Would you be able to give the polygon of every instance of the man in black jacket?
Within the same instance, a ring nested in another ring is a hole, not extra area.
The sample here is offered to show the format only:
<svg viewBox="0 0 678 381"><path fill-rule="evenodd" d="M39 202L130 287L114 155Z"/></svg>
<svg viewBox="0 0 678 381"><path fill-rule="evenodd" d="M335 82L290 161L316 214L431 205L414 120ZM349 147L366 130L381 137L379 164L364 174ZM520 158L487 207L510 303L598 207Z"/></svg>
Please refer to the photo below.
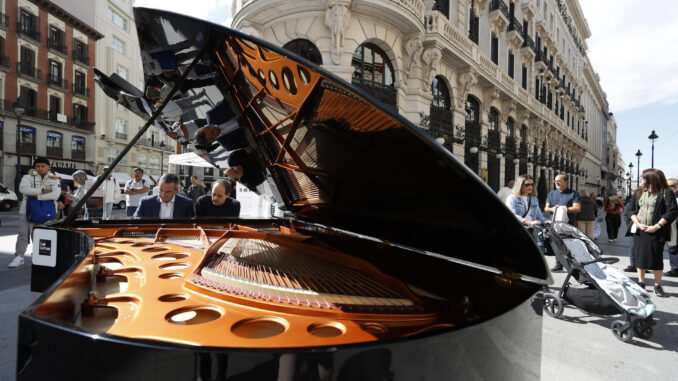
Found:
<svg viewBox="0 0 678 381"><path fill-rule="evenodd" d="M230 197L231 191L231 186L227 180L222 179L214 182L212 189L211 195L205 195L200 197L195 207L197 217L238 217L240 212L240 202Z"/></svg>

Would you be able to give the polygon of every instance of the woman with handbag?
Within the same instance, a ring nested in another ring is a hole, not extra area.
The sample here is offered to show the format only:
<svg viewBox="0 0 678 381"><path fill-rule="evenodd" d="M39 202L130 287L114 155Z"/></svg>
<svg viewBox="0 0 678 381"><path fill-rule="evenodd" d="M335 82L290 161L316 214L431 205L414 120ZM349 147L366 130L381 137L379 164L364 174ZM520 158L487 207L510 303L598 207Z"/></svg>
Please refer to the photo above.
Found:
<svg viewBox="0 0 678 381"><path fill-rule="evenodd" d="M644 186L639 189L631 207L631 219L634 223L629 230L636 236L635 257L639 285L644 288L645 284L645 273L648 269L653 271L655 281L654 292L659 297L664 297L665 293L661 285L663 265L663 252L665 243L670 239L670 225L678 215L678 207L674 193L668 186L667 180L661 170L653 169L646 169L643 173Z"/></svg>

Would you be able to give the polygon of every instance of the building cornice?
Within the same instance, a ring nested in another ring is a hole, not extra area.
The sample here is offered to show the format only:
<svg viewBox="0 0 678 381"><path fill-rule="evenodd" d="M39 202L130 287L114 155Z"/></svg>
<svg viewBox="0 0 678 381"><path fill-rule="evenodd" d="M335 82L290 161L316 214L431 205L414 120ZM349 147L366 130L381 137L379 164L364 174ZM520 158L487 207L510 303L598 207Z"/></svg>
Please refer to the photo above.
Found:
<svg viewBox="0 0 678 381"><path fill-rule="evenodd" d="M100 33L90 26L52 2L48 0L35 0L34 2L42 9L55 16L64 20L68 24L96 40L98 40L104 37L104 35Z"/></svg>
<svg viewBox="0 0 678 381"><path fill-rule="evenodd" d="M584 16L578 0L567 0L567 6L571 13L574 21L580 33L583 40L587 39L591 36L591 32L585 17Z"/></svg>

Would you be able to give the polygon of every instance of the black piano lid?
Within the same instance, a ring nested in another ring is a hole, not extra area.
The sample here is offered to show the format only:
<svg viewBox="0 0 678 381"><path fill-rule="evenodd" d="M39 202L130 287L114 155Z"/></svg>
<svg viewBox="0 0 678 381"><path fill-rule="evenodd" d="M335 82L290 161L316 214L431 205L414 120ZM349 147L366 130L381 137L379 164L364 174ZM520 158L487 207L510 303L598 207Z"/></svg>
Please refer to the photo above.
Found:
<svg viewBox="0 0 678 381"><path fill-rule="evenodd" d="M185 67L204 51L190 78L198 82L216 72L214 84L188 91L193 84L182 83L183 96L201 94L210 101L196 103L195 108L183 110L182 120L204 117L222 97L238 118L245 139L231 139L204 152L191 144L189 148L222 169L242 162L246 173L242 183L273 198L296 219L377 239L448 260L454 260L539 283L551 282L542 254L517 219L486 184L428 134L370 95L308 61L269 43L225 27L174 13L144 8L134 8L146 80L145 100L152 105L162 98L163 90L175 85ZM247 156L241 147L243 140L253 153ZM211 111L212 120L220 122L218 112ZM166 125L172 125L171 115L164 114Z"/></svg>

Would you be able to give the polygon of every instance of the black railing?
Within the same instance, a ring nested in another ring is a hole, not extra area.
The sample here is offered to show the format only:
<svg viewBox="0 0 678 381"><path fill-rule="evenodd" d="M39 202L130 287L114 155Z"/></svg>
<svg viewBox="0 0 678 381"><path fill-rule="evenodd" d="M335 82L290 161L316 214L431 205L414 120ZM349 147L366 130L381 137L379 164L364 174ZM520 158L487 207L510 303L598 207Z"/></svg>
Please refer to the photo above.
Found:
<svg viewBox="0 0 678 381"><path fill-rule="evenodd" d="M73 60L89 66L89 58L87 54L83 52L80 52L76 50L72 50Z"/></svg>
<svg viewBox="0 0 678 381"><path fill-rule="evenodd" d="M115 132L115 136L118 140L119 139L127 140L127 134L125 133Z"/></svg>
<svg viewBox="0 0 678 381"><path fill-rule="evenodd" d="M63 149L60 147L47 147L46 149L46 153L48 157L61 158L63 157Z"/></svg>
<svg viewBox="0 0 678 381"><path fill-rule="evenodd" d="M510 21L508 28L509 31L516 31L520 34L522 34L522 26L518 19L515 17L513 17Z"/></svg>
<svg viewBox="0 0 678 381"><path fill-rule="evenodd" d="M86 98L89 98L90 94L90 90L84 86L75 83L74 82L72 91L74 95Z"/></svg>
<svg viewBox="0 0 678 381"><path fill-rule="evenodd" d="M396 89L392 86L386 85L380 83L372 82L363 82L353 79L352 84L366 91L374 96L378 99L386 104L396 107L397 105L397 93Z"/></svg>
<svg viewBox="0 0 678 381"><path fill-rule="evenodd" d="M85 152L83 151L78 151L72 150L71 153L71 158L77 160L85 160Z"/></svg>
<svg viewBox="0 0 678 381"><path fill-rule="evenodd" d="M534 43L534 42L530 36L526 33L523 33L523 42L522 47L528 47L532 49L534 52L536 49Z"/></svg>
<svg viewBox="0 0 678 381"><path fill-rule="evenodd" d="M41 70L36 68L32 64L23 62L17 62L17 72L19 75L27 77L34 80L40 81L41 74Z"/></svg>
<svg viewBox="0 0 678 381"><path fill-rule="evenodd" d="M5 14L0 12L0 28L5 29L9 29L9 16Z"/></svg>
<svg viewBox="0 0 678 381"><path fill-rule="evenodd" d="M17 22L17 32L19 35L23 35L32 39L39 42L41 41L41 33L31 25L25 24L21 22ZM35 18L36 22L39 18Z"/></svg>
<svg viewBox="0 0 678 381"><path fill-rule="evenodd" d="M544 61L545 61L544 57L543 52L539 51L537 51L535 55L535 62Z"/></svg>
<svg viewBox="0 0 678 381"><path fill-rule="evenodd" d="M508 7L504 1L502 0L492 0L490 7L490 12L497 10L501 11L508 20L509 17L509 12Z"/></svg>
<svg viewBox="0 0 678 381"><path fill-rule="evenodd" d="M7 56L0 56L0 67L5 67L3 68L9 69L9 57Z"/></svg>
<svg viewBox="0 0 678 381"><path fill-rule="evenodd" d="M80 118L74 117L70 117L68 123L69 124L77 128L79 128L92 131L95 124L94 122L90 122L86 120Z"/></svg>
<svg viewBox="0 0 678 381"><path fill-rule="evenodd" d="M65 55L67 54L67 46L61 41L56 41L52 39L48 39L47 41L47 45L48 49L61 53Z"/></svg>
<svg viewBox="0 0 678 381"><path fill-rule="evenodd" d="M67 91L68 87L67 84L67 80L64 79L60 76L56 76L51 73L48 73L47 80L48 85L50 85L55 86Z"/></svg>

